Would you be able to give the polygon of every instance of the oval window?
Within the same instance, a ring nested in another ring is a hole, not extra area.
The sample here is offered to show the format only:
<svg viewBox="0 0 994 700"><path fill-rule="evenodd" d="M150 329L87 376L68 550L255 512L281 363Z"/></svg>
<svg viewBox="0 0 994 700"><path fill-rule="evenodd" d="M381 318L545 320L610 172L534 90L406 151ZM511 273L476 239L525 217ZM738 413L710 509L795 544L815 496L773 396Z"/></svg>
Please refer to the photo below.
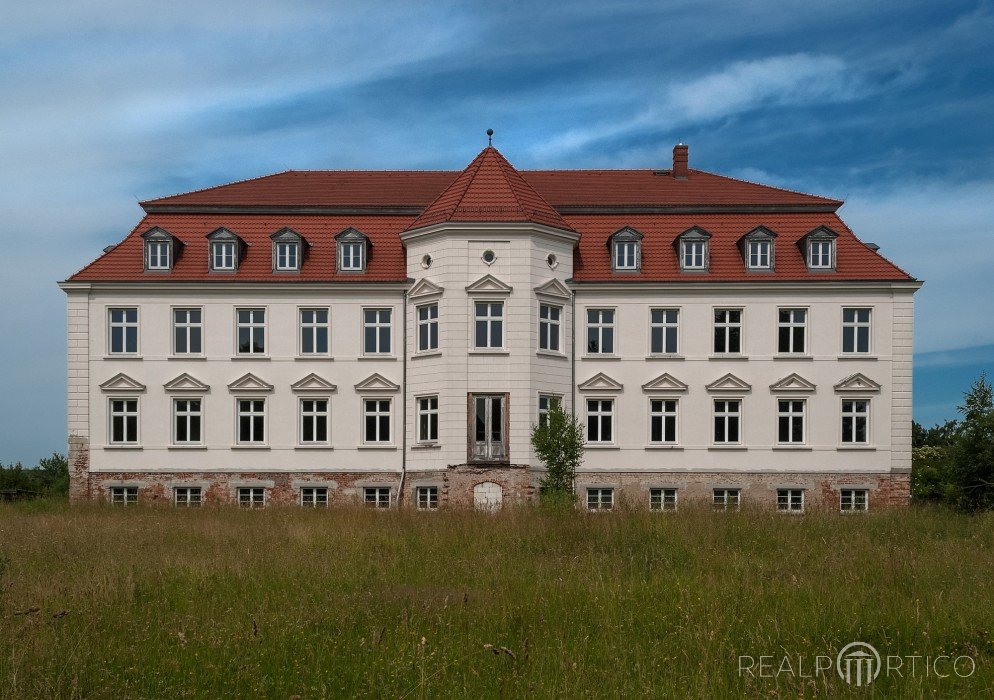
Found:
<svg viewBox="0 0 994 700"><path fill-rule="evenodd" d="M488 265L493 264L496 260L496 255L493 250L488 249L483 252L482 256L482 260Z"/></svg>
<svg viewBox="0 0 994 700"><path fill-rule="evenodd" d="M547 257L547 264L551 269L555 269L558 265L558 260L556 255L550 253Z"/></svg>
<svg viewBox="0 0 994 700"><path fill-rule="evenodd" d="M428 269L431 265L433 261L432 257L427 254L422 257L421 261L421 265L424 269Z"/></svg>

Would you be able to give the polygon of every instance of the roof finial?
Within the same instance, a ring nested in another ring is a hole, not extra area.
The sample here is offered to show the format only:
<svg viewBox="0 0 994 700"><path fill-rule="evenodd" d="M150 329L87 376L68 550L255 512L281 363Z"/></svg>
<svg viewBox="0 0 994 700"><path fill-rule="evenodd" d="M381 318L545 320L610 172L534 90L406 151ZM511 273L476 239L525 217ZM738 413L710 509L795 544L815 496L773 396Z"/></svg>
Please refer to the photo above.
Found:
<svg viewBox="0 0 994 700"><path fill-rule="evenodd" d="M488 137L488 147L492 147L492 140L493 134L494 132L492 128L488 128L486 132L486 133Z"/></svg>

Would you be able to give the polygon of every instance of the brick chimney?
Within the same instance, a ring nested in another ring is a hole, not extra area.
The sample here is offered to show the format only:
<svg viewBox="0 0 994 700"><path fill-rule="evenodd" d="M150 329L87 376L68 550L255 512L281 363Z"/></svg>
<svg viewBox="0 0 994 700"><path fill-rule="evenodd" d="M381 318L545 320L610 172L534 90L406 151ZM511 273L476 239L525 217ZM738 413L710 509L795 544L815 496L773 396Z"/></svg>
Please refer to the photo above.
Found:
<svg viewBox="0 0 994 700"><path fill-rule="evenodd" d="M673 147L673 161L672 174L675 179L687 179L689 174L688 167L689 147L682 142Z"/></svg>

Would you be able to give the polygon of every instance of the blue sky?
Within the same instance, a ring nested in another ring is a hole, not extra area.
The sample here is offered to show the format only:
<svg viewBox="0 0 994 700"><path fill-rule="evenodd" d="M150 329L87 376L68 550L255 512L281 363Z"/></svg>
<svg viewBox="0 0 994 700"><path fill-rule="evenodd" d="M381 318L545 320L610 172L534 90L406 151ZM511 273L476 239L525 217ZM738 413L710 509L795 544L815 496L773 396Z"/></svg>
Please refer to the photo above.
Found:
<svg viewBox="0 0 994 700"><path fill-rule="evenodd" d="M0 461L33 460L65 447L65 299L55 284L125 235L141 216L136 200L291 168L461 168L479 151L487 126L497 130L495 142L518 167L667 167L676 140L691 144L691 166L846 199L842 214L855 232L926 283L917 303L916 418L929 424L953 416L962 391L982 369L994 369L994 324L989 320L991 267L994 262L994 51L994 7L988 2L878 2L851 0L829 3L683 0L671 2L275 2L259 0L151 3L112 0L72 3L39 0L7 4L0 28L0 303Z"/></svg>

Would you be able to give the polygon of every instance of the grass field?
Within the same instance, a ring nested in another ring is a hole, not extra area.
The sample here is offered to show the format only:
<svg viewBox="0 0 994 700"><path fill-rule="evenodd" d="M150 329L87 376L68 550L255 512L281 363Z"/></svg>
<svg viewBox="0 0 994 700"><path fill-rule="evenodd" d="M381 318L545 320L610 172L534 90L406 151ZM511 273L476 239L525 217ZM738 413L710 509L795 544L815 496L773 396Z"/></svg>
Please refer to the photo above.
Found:
<svg viewBox="0 0 994 700"><path fill-rule="evenodd" d="M837 515L775 516L758 513L599 514L512 511L499 514L280 510L253 511L75 507L49 503L0 506L0 697L381 697L618 696L702 697L985 697L994 691L994 514L971 517L930 509L842 517ZM917 675L879 676L870 688L855 689L831 670L810 678L817 654L834 656L843 645L858 640L872 644L884 655L970 655L976 672L961 679L940 661L941 679L916 662ZM788 656L793 670L765 679L738 672L743 655L771 655L776 671Z"/></svg>

